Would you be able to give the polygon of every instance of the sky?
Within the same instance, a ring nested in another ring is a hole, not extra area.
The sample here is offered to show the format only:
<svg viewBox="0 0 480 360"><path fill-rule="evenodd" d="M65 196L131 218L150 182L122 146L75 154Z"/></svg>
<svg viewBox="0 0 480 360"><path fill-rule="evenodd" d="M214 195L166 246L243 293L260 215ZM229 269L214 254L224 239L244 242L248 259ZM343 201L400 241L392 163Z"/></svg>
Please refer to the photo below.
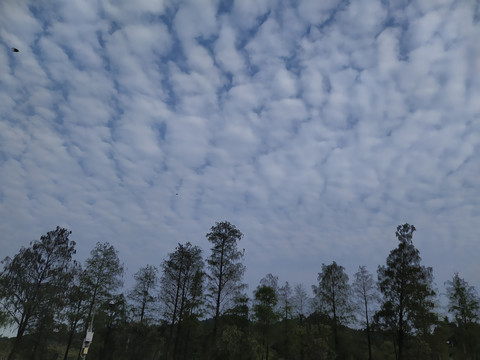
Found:
<svg viewBox="0 0 480 360"><path fill-rule="evenodd" d="M417 227L413 240L426 266L432 266L439 293L456 271L480 291L480 4L474 0L395 0L323 0L216 0L73 0L69 1L1 0L0 5L0 258L15 255L21 247L60 225L73 231L71 239L77 242L77 259L83 261L98 241L112 243L126 267L125 284L132 284L132 274L145 264L159 265L177 244L189 241L203 249L205 258L211 249L205 235L217 221L230 221L244 234L238 249L245 249L246 281L251 292L268 272L278 276L280 283L315 285L322 265L335 261L345 268L351 279L361 264L374 274L398 242L394 235L397 225L408 223Z"/></svg>

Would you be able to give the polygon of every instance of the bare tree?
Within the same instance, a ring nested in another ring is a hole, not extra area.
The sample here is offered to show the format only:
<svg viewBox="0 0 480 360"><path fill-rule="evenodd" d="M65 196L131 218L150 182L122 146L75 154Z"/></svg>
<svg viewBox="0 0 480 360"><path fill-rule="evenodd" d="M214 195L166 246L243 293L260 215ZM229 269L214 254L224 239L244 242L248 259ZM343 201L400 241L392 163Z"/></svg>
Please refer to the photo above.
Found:
<svg viewBox="0 0 480 360"><path fill-rule="evenodd" d="M293 311L295 315L299 318L300 322L302 322L310 312L311 302L311 298L309 297L305 287L303 284L300 283L294 286L294 293L292 301L293 303Z"/></svg>

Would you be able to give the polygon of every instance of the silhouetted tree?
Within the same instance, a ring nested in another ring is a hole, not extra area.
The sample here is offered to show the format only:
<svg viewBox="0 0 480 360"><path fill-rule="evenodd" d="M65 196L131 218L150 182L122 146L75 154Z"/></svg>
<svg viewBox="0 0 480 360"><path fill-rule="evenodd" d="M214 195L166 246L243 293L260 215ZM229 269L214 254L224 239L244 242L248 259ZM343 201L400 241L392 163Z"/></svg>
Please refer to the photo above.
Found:
<svg viewBox="0 0 480 360"><path fill-rule="evenodd" d="M318 287L314 285L313 290L319 302L320 309L324 312L329 315L332 321L332 326L335 344L335 348L338 356L340 350L339 343L338 329L340 325L346 324L351 317L352 313L351 294L351 290L348 281L348 276L345 272L344 267L337 265L335 261L329 265L322 264L322 272L318 274L318 279L319 283Z"/></svg>
<svg viewBox="0 0 480 360"><path fill-rule="evenodd" d="M260 280L260 285L268 286L274 289L278 296L279 285L278 287L278 276L276 276L270 273L268 273L265 277Z"/></svg>
<svg viewBox="0 0 480 360"><path fill-rule="evenodd" d="M52 305L54 301L62 299L71 277L72 256L75 252L75 242L69 240L70 230L58 227L54 230L49 232L38 240L30 243L30 247L21 249L12 259L8 257L3 260L4 267L0 277L0 301L10 320L17 325L17 333L7 360L15 359L22 338L26 331L33 325L39 326L42 319L52 318L55 316L54 311L59 309L55 306L44 306L48 303Z"/></svg>
<svg viewBox="0 0 480 360"><path fill-rule="evenodd" d="M116 294L115 293L123 284L123 277L124 269L118 256L118 252L114 247L107 242L103 243L97 242L95 248L90 252L90 256L86 261L84 276L84 290L88 295L88 312L84 323L85 327L84 332L86 332L88 324L90 323L95 310L102 302L109 302Z"/></svg>
<svg viewBox="0 0 480 360"><path fill-rule="evenodd" d="M355 279L352 285L353 294L357 307L363 314L363 320L362 322L366 328L368 346L369 360L373 359L372 358L370 327L370 311L374 303L378 301L378 291L372 275L367 271L366 266L359 266L358 270L355 274Z"/></svg>
<svg viewBox="0 0 480 360"><path fill-rule="evenodd" d="M376 317L385 329L392 331L394 335L394 346L397 359L403 360L406 337L415 331L423 330L419 327L425 328L428 322L432 322L434 318L433 310L434 306L433 300L435 293L432 288L433 279L432 269L420 265L421 259L419 252L414 246L412 240L413 234L416 229L413 225L406 224L397 226L396 236L399 242L398 247L392 250L387 258L386 266L378 266L378 284L383 297L381 308Z"/></svg>
<svg viewBox="0 0 480 360"><path fill-rule="evenodd" d="M269 359L270 344L272 336L271 332L272 330L272 325L280 319L280 315L276 310L276 306L278 302L278 298L277 293L273 287L265 285L259 285L254 292L254 301L253 312L262 336L262 343L264 350L265 357L262 356L262 359Z"/></svg>
<svg viewBox="0 0 480 360"><path fill-rule="evenodd" d="M144 324L151 320L151 307L156 303L156 296L155 292L159 282L158 269L154 266L146 264L148 265L139 269L134 275L135 283L134 288L129 293L128 298L135 304L134 312L138 317L140 323Z"/></svg>
<svg viewBox="0 0 480 360"><path fill-rule="evenodd" d="M278 304L279 310L282 315L283 320L282 333L282 347L284 354L284 358L287 360L293 357L294 353L293 348L293 335L294 331L292 318L293 308L292 289L287 280L283 286L279 287L277 292L279 301Z"/></svg>
<svg viewBox="0 0 480 360"><path fill-rule="evenodd" d="M105 300L113 297L115 292L123 285L123 277L124 269L118 256L118 252L114 247L107 242L103 243L98 242L93 250L91 251L90 256L86 261L85 274L85 280L87 288L90 293L90 301L88 318L90 318L95 302L101 300Z"/></svg>
<svg viewBox="0 0 480 360"><path fill-rule="evenodd" d="M455 322L458 327L464 327L479 320L479 313L480 305L478 296L474 287L469 285L467 281L460 277L458 273L455 273L451 281L447 281L446 286L449 303L448 310L453 316Z"/></svg>
<svg viewBox="0 0 480 360"><path fill-rule="evenodd" d="M245 271L245 266L240 262L243 257L243 252L239 251L237 246L243 235L236 227L227 221L222 222L217 222L206 235L207 238L212 245L210 258L207 259L208 271L208 278L207 295L210 300L210 306L213 310L214 319L213 330L213 343L215 343L216 339L220 315L226 310L230 304L231 300L238 296L242 290L247 286L241 282Z"/></svg>
<svg viewBox="0 0 480 360"><path fill-rule="evenodd" d="M294 288L294 292L292 300L293 308L293 312L300 321L306 318L310 311L311 303L311 298L309 297L304 285L302 284L297 284Z"/></svg>
<svg viewBox="0 0 480 360"><path fill-rule="evenodd" d="M305 350L307 346L306 339L302 334L306 332L306 327L305 320L307 316L310 312L311 303L311 299L308 294L303 284L297 284L294 288L294 294L292 300L293 308L293 312L298 320L300 337L299 335L300 358L301 360L305 359Z"/></svg>
<svg viewBox="0 0 480 360"><path fill-rule="evenodd" d="M460 348L461 357L469 358L473 358L475 349L475 345L480 343L479 328L477 324L479 319L480 302L478 296L474 287L469 285L467 281L460 277L456 272L451 280L446 282L446 287L448 299L448 311L453 317L456 328L454 332L455 345Z"/></svg>
<svg viewBox="0 0 480 360"><path fill-rule="evenodd" d="M185 245L179 244L174 252L169 255L162 265L163 273L160 281L161 289L161 293L160 297L164 306L164 317L170 325L169 338L167 344L167 359L170 354L171 345L174 344L173 353L173 358L176 359L180 356L179 352L181 340L182 323L187 321L198 310L201 303L203 288L203 261L200 248L188 242ZM186 340L183 347L183 351L186 352ZM173 335L176 328L176 332L175 341ZM188 327L185 334L189 333Z"/></svg>
<svg viewBox="0 0 480 360"><path fill-rule="evenodd" d="M88 298L88 292L86 291L84 275L85 275L80 264L76 264L72 269L73 277L67 289L65 300L65 305L62 312L62 317L64 321L66 321L68 332L67 339L67 343L64 355L63 360L67 360L69 351L71 347L76 331L84 319L87 308Z"/></svg>
<svg viewBox="0 0 480 360"><path fill-rule="evenodd" d="M278 293L280 309L282 313L283 319L286 320L291 319L292 315L292 289L287 281L283 286L278 289Z"/></svg>

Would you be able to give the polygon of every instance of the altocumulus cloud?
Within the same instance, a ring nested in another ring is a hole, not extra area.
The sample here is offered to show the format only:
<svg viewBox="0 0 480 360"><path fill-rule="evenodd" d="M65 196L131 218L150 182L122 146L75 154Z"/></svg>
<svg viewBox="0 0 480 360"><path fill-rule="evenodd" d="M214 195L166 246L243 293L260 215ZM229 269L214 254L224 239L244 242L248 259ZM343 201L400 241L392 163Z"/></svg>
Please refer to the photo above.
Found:
<svg viewBox="0 0 480 360"><path fill-rule="evenodd" d="M354 1L154 1L51 1L6 0L0 3L0 247L2 256L13 255L18 248L58 225L70 227L83 259L97 241L109 241L118 249L131 274L146 263L159 264L178 242L190 241L201 246L208 255L209 247L204 235L216 221L229 220L246 235L240 246L246 249L247 281L253 288L268 271L292 283L314 284L322 263L339 262L352 274L363 263L373 272L396 244L395 226L408 221L419 229L414 240L427 265L433 266L439 286L456 271L480 289L479 267L480 181L480 45L479 10L474 1Z"/></svg>

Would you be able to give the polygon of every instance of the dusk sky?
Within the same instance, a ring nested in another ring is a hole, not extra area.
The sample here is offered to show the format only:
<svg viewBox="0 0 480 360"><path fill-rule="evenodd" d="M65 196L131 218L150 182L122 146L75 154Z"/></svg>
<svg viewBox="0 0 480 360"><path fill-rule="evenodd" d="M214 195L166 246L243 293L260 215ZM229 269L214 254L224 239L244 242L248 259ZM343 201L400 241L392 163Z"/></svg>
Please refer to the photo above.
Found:
<svg viewBox="0 0 480 360"><path fill-rule="evenodd" d="M408 222L417 228L413 240L426 266L432 266L439 293L456 271L480 291L480 2L473 0L354 0L285 0L185 1L133 0L1 0L0 5L0 257L11 256L58 225L74 231L70 238L77 242L77 259L83 262L97 241L113 243L126 267L125 282L132 285L132 274L145 264L159 265L177 244L189 241L203 249L205 258L211 253L205 235L217 221L229 221L245 234L238 247L245 250L246 280L250 293L268 272L278 276L280 283L303 284L310 290L322 265L334 261L345 267L350 279L361 264L374 274L397 243L396 226Z"/></svg>

